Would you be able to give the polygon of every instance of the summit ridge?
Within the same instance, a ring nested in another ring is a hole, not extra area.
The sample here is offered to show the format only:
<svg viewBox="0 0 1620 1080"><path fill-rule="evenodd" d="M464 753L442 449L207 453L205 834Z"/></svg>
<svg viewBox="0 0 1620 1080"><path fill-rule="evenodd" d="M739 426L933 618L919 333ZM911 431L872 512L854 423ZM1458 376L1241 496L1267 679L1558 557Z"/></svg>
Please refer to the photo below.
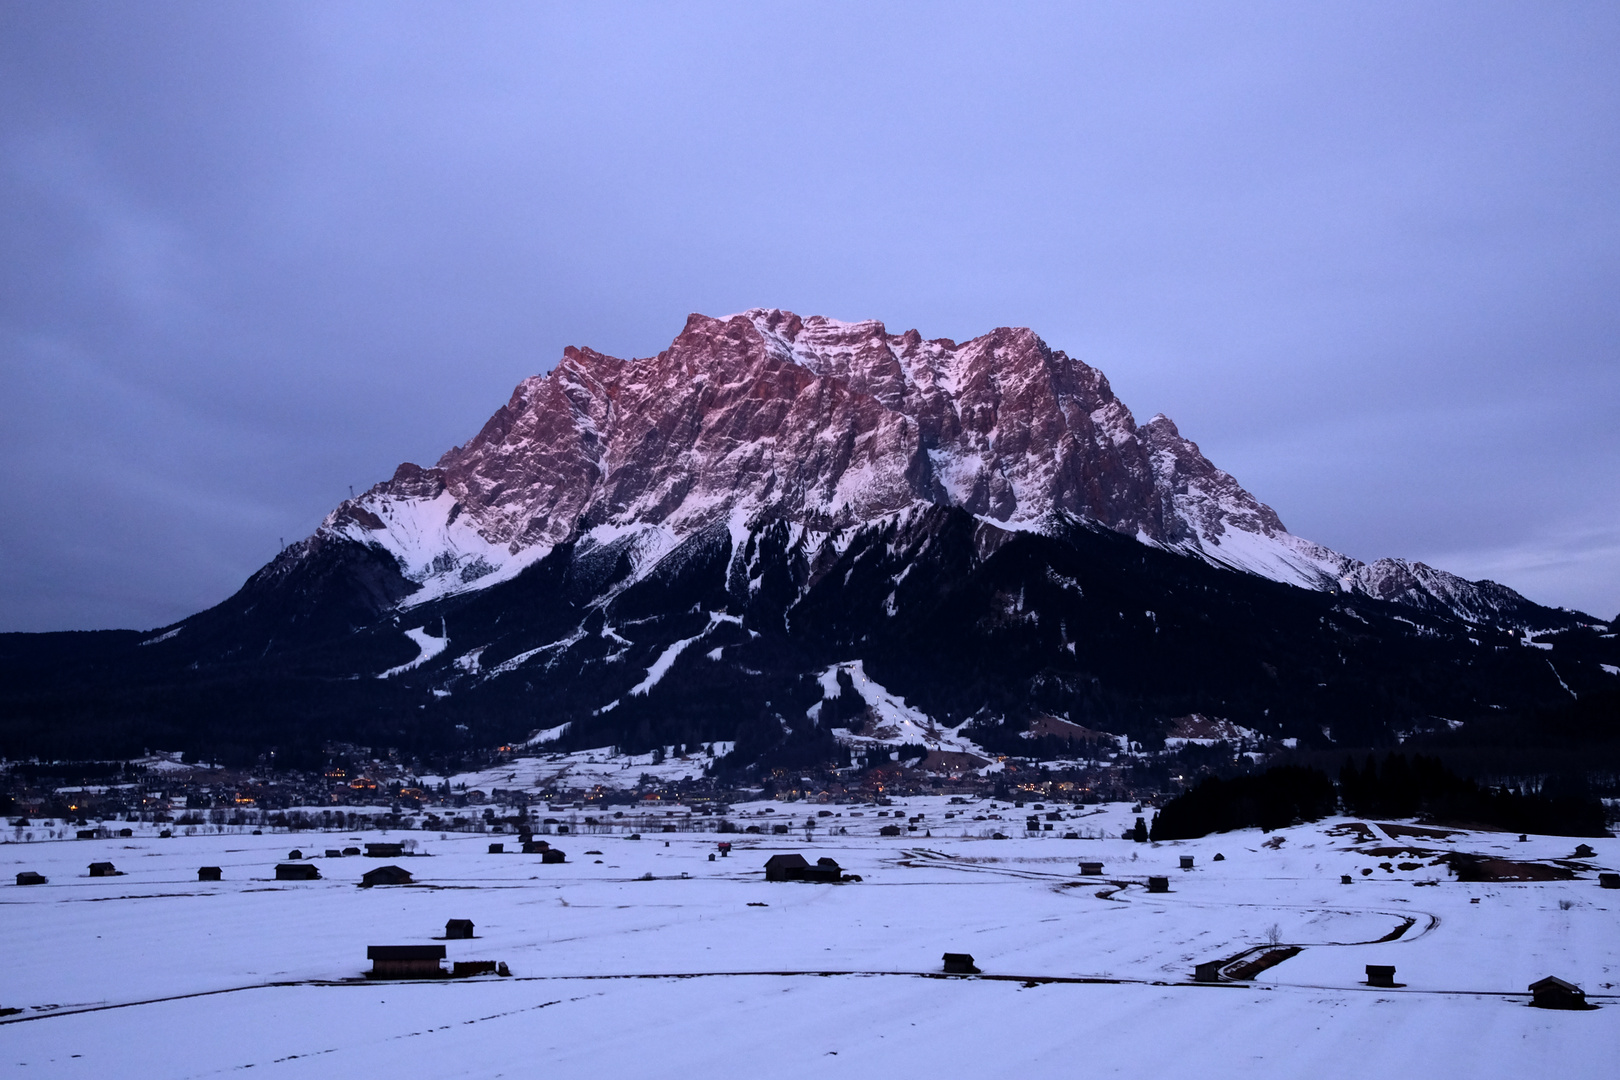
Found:
<svg viewBox="0 0 1620 1080"><path fill-rule="evenodd" d="M1496 583L1475 583L1424 565L1385 559L1369 565L1288 532L1276 512L1213 463L1162 413L1139 425L1101 371L1050 346L1028 328L1000 327L965 342L888 331L878 320L848 322L757 307L723 319L693 313L669 347L653 357L626 360L571 346L550 373L525 379L471 441L448 450L431 469L403 463L393 477L334 509L317 532L386 548L421 588L406 604L504 582L563 543L640 534L639 547L654 555L709 527L779 520L820 533L835 533L923 505L953 506L1004 529L1042 532L1057 516L1092 523L1164 549L1299 587L1372 596L1474 618L1512 619L1536 606Z"/></svg>

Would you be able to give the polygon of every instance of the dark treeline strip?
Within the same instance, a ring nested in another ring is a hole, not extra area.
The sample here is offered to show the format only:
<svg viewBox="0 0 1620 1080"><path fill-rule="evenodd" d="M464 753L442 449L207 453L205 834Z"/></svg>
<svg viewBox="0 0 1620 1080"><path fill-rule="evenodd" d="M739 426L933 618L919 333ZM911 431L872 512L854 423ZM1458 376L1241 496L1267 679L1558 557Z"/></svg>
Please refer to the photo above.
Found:
<svg viewBox="0 0 1620 1080"><path fill-rule="evenodd" d="M1549 784L1539 791L1484 786L1451 772L1438 758L1391 753L1381 763L1370 754L1361 768L1351 759L1344 763L1337 788L1321 770L1295 765L1275 766L1260 774L1224 779L1211 776L1165 805L1155 819L1151 835L1154 840L1186 839L1248 827L1279 828L1295 822L1316 820L1338 810L1341 799L1346 813L1377 818L1421 818L1434 822L1547 835L1607 836L1603 803L1576 784Z"/></svg>
<svg viewBox="0 0 1620 1080"><path fill-rule="evenodd" d="M1415 755L1409 762L1404 754L1390 752L1381 765L1370 754L1361 769L1348 760L1341 769L1339 790L1347 811L1359 815L1396 818L1420 817L1439 822L1485 825L1516 832L1574 836L1606 836L1604 809L1600 801L1588 794L1580 782L1551 782L1539 790L1484 787L1449 770L1438 758Z"/></svg>
<svg viewBox="0 0 1620 1080"><path fill-rule="evenodd" d="M1335 811L1337 802L1333 782L1319 770L1281 765L1259 774L1228 779L1208 777L1193 789L1170 801L1155 817L1151 835L1152 840L1187 839L1246 827L1279 828L1298 820L1315 820Z"/></svg>

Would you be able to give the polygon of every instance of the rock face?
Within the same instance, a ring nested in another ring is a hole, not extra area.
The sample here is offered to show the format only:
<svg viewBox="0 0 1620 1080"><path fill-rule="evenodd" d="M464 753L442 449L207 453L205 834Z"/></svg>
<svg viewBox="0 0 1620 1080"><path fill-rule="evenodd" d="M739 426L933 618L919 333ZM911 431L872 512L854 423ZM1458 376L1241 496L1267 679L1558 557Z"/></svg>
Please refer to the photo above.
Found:
<svg viewBox="0 0 1620 1080"><path fill-rule="evenodd" d="M513 744L650 749L717 741L733 746L726 768L815 768L922 746L947 764L998 755L1071 760L1099 738L1379 746L1428 730L1480 729L1609 693L1620 654L1584 615L1540 608L1504 587L1393 559L1364 565L1298 537L1161 415L1139 426L1099 371L1048 347L1028 329L999 329L964 343L759 309L723 321L694 315L666 352L635 361L572 348L549 375L525 380L476 437L428 469L411 464L334 512L220 605L152 634L0 635L0 756L82 759L177 745L236 760L314 761L327 739L445 753ZM1530 643L1520 628L1559 632Z"/></svg>
<svg viewBox="0 0 1620 1080"><path fill-rule="evenodd" d="M505 580L564 542L606 542L634 533L650 558L709 526L740 530L774 519L832 534L922 505L952 506L1013 530L1045 530L1057 515L1083 520L1205 561L1307 588L1355 592L1480 617L1509 618L1523 598L1497 585L1475 585L1424 566L1382 562L1370 567L1287 532L1276 513L1212 463L1162 415L1139 426L1101 372L1048 346L1028 328L1000 328L964 343L889 332L877 321L851 323L758 308L723 320L693 314L667 351L634 361L570 347L550 375L527 378L470 443L450 450L433 469L403 464L393 478L334 510L321 530L389 550L420 589L410 604Z"/></svg>

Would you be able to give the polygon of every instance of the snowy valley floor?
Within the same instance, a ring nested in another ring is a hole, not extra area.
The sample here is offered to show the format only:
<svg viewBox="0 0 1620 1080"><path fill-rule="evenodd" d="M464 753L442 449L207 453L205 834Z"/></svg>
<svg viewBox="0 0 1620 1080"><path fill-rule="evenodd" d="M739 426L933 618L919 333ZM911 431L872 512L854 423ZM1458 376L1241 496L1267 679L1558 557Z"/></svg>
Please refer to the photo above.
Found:
<svg viewBox="0 0 1620 1080"><path fill-rule="evenodd" d="M908 799L900 807L936 823L935 836L732 836L732 855L712 861L714 834L554 836L569 862L544 866L536 855L486 854L490 836L426 834L416 857L315 859L322 881L275 882L272 870L294 844L311 853L356 842L342 832L21 843L0 845L6 960L0 967L0 1006L22 1010L0 1020L0 1068L17 1077L132 1077L405 1075L431 1077L688 1075L845 1076L1071 1075L1291 1077L1612 1077L1620 1035L1620 892L1599 889L1594 872L1563 882L1463 884L1423 856L1417 869L1386 872L1361 848L1402 845L1543 860L1568 858L1578 840L1483 833L1358 842L1335 822L1146 846L1121 840L985 839L943 834L943 799ZM477 938L446 943L448 959L505 961L513 976L389 983L360 980L368 944L436 944L449 918L473 919ZM1247 983L1192 984L1192 966L1264 945L1273 933L1303 950ZM764 882L763 861L781 850L833 858L864 881L845 885ZM1600 1010L1559 1013L1528 1008L1527 984L1548 974L1580 984ZM360 873L389 861L410 870L418 885L358 889ZM971 953L990 978L938 976L944 951ZM1363 986L1368 964L1396 964L1398 990ZM1620 840L1594 840L1593 870L1620 865ZM124 875L90 879L86 865L111 860ZM48 885L9 885L23 869L46 874ZM1080 858L1103 861L1102 877L1079 877ZM1171 892L1148 894L1147 875L1168 875ZM220 865L222 882L198 883L200 865ZM1121 828L1131 817L1119 806L1100 816Z"/></svg>

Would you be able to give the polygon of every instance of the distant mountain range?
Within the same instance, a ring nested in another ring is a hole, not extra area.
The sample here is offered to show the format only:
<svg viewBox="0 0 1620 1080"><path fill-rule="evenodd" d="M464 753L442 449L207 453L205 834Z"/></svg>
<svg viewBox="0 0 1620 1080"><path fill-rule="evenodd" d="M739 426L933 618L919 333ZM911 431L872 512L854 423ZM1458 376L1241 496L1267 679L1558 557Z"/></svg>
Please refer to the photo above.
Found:
<svg viewBox="0 0 1620 1080"><path fill-rule="evenodd" d="M1100 372L1049 347L1030 330L1002 328L964 343L773 310L754 310L723 320L694 315L665 352L631 361L571 347L550 374L524 380L473 440L426 468L402 464L391 479L338 506L312 536L289 547L223 604L153 633L9 635L0 640L0 750L12 755L190 746L224 756L300 752L328 737L436 751L541 738L567 747L735 740L738 764L825 762L912 740L946 751L1067 751L1103 735L1153 743L1193 718L1301 746L1364 745L1562 704L1620 685L1610 628L1588 615L1540 606L1505 587L1394 558L1365 564L1287 532L1276 514L1213 464L1162 415L1139 426Z"/></svg>

